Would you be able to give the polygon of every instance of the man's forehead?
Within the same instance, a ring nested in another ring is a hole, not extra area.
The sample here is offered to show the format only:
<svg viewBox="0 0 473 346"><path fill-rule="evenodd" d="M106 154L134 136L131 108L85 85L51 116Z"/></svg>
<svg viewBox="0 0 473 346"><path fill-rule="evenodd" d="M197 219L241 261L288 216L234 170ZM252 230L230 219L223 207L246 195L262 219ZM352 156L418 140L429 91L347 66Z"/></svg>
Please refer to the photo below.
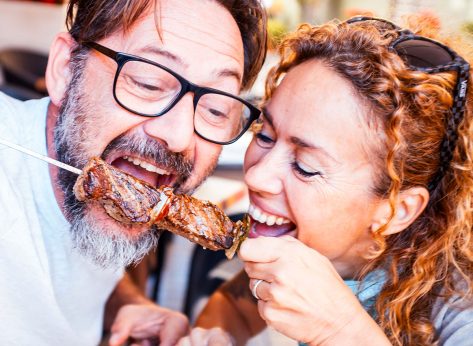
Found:
<svg viewBox="0 0 473 346"><path fill-rule="evenodd" d="M185 1L177 0L165 0L159 2L157 11L153 7L137 21L128 31L122 34L121 47L115 47L126 52L139 55L145 53L145 56L164 58L183 68L199 63L203 69L208 65L213 64L212 70L224 70L223 75L233 75L237 74L242 77L244 60L242 39L238 26L228 10L215 1L189 0Z"/></svg>
<svg viewBox="0 0 473 346"><path fill-rule="evenodd" d="M181 57L166 50L165 47L160 47L153 45L148 45L136 51L137 55L154 55L161 56L176 63L181 66L185 69L189 67L189 64L181 58ZM239 81L241 81L242 76L238 68L233 69L221 66L223 67L215 67L211 74L218 76L223 77L227 76L234 77Z"/></svg>

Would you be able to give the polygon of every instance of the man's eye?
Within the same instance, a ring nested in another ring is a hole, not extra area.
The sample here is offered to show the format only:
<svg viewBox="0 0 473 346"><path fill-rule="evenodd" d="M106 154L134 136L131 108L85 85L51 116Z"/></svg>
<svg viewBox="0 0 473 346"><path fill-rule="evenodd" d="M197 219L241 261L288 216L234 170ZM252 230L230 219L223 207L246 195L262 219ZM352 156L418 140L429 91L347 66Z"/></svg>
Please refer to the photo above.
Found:
<svg viewBox="0 0 473 346"><path fill-rule="evenodd" d="M138 87L145 90L150 91L160 91L163 89L159 87L159 86L151 84L149 84L145 82L141 82L135 79L133 79L133 84Z"/></svg>
<svg viewBox="0 0 473 346"><path fill-rule="evenodd" d="M295 161L292 163L292 167L296 172L296 173L302 176L307 178L319 175L321 175L321 172L314 170L312 170L305 166Z"/></svg>
<svg viewBox="0 0 473 346"><path fill-rule="evenodd" d="M225 112L220 111L214 108L213 109L209 109L208 112L214 116L217 117L228 117Z"/></svg>

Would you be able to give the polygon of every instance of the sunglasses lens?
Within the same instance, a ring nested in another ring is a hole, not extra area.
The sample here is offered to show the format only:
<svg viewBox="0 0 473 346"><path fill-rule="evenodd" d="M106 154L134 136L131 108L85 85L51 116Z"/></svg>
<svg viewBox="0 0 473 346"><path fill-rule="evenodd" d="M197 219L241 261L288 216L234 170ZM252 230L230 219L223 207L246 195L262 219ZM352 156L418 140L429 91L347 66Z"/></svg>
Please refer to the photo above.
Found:
<svg viewBox="0 0 473 346"><path fill-rule="evenodd" d="M448 51L441 46L433 42L417 39L410 39L408 40L402 41L396 44L394 48L399 56L405 60L411 66L424 68L435 67L451 63L454 58Z"/></svg>

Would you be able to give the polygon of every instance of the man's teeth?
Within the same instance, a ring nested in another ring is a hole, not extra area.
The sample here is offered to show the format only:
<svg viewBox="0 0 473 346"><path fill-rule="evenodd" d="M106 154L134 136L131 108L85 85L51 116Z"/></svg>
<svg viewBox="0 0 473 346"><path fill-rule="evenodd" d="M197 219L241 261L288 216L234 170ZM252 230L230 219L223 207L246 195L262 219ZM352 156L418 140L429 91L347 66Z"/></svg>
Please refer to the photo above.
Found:
<svg viewBox="0 0 473 346"><path fill-rule="evenodd" d="M261 223L265 223L269 226L271 226L275 224L278 225L287 224L285 223L290 223L290 220L277 216L265 213L260 209L254 205L250 204L248 212L253 219Z"/></svg>
<svg viewBox="0 0 473 346"><path fill-rule="evenodd" d="M141 167L148 171L156 173L162 175L169 175L170 173L146 162L139 159L135 157L131 157L125 156L123 158L133 164Z"/></svg>

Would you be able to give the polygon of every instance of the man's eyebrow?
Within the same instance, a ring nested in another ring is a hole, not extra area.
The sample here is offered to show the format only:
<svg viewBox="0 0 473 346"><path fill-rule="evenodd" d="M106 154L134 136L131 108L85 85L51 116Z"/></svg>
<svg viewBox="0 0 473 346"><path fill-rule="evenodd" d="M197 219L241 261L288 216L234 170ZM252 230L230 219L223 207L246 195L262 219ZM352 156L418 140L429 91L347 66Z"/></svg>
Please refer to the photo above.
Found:
<svg viewBox="0 0 473 346"><path fill-rule="evenodd" d="M148 45L136 51L139 54L146 53L150 54L159 55L164 57L175 62L184 67L188 66L180 57L168 51L156 46L152 45ZM232 69L228 68L226 69L215 69L212 73L218 77L234 77L239 83L242 77L239 71Z"/></svg>
<svg viewBox="0 0 473 346"><path fill-rule="evenodd" d="M185 66L183 67L187 67L187 66L180 57L172 53L161 48L157 47L153 45L148 45L136 51L138 54L145 53L149 53L162 56L179 64Z"/></svg>
<svg viewBox="0 0 473 346"><path fill-rule="evenodd" d="M338 162L334 157L329 154L327 150L326 150L322 147L309 142L309 141L299 138L301 137L291 136L289 140L293 145L303 148L315 150L322 153L323 155L327 157L331 160L338 163Z"/></svg>
<svg viewBox="0 0 473 346"><path fill-rule="evenodd" d="M216 69L214 70L214 74L218 77L234 77L239 82L240 82L242 78L241 73L234 69L225 68L227 69L224 69L220 70Z"/></svg>

